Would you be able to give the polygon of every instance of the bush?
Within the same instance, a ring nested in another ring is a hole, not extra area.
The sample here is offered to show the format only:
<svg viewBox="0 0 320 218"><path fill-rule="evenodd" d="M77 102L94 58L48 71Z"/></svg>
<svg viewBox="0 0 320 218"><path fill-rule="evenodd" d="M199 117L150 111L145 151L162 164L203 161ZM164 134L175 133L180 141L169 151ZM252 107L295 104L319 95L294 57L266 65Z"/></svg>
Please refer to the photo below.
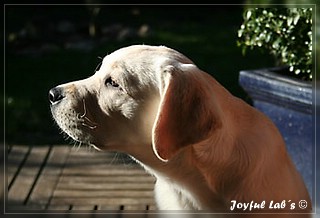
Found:
<svg viewBox="0 0 320 218"><path fill-rule="evenodd" d="M312 66L312 8L249 8L244 11L243 16L244 20L243 23L238 31L238 46L242 47L243 54L245 54L247 49L260 48L261 50L265 50L274 56L278 65L288 65L290 73L292 74L306 80L312 80L312 76L311 72Z"/></svg>

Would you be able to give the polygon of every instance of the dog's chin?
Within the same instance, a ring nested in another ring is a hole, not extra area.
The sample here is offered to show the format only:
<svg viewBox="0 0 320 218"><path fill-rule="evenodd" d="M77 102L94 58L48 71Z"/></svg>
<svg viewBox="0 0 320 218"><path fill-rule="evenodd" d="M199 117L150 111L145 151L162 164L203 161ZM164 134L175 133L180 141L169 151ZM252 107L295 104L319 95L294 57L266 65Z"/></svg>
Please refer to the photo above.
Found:
<svg viewBox="0 0 320 218"><path fill-rule="evenodd" d="M83 118L79 117L79 113L73 110L69 110L63 109L60 107L52 107L51 109L52 115L56 123L62 131L63 132L69 137L75 141L81 143L87 144L91 144L92 142L92 137L89 133L90 128L87 127L89 126L85 126Z"/></svg>
<svg viewBox="0 0 320 218"><path fill-rule="evenodd" d="M91 138L90 136L83 133L79 133L78 131L70 130L63 130L66 135L76 142L77 142L81 144L91 144L92 142Z"/></svg>
<svg viewBox="0 0 320 218"><path fill-rule="evenodd" d="M67 137L72 139L75 143L81 145L85 145L90 146L100 151L101 150L98 145L99 144L95 142L93 137L89 134L83 131L84 130L74 129L66 129L62 127L60 127Z"/></svg>

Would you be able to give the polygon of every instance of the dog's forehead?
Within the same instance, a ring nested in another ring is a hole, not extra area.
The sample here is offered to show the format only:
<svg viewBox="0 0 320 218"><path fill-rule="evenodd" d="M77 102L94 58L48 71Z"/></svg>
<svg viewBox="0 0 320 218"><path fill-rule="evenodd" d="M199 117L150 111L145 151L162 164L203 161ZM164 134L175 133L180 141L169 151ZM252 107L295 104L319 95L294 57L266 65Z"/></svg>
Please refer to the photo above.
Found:
<svg viewBox="0 0 320 218"><path fill-rule="evenodd" d="M122 79L127 79L133 76L139 81L144 81L148 78L154 79L155 75L154 73L159 72L158 70L168 65L175 65L183 63L194 63L185 56L179 52L173 49L163 46L137 45L134 45L122 48L111 53L104 57L100 70L96 73L102 77L111 76L118 80L120 76Z"/></svg>
<svg viewBox="0 0 320 218"><path fill-rule="evenodd" d="M108 56L118 56L118 57L130 55L134 54L135 56L154 55L158 55L165 52L169 52L173 53L178 52L174 50L166 47L164 46L158 46L140 45L131 45L133 46L124 47L115 51Z"/></svg>
<svg viewBox="0 0 320 218"><path fill-rule="evenodd" d="M168 54L164 54L166 48L162 46L154 46L136 45L122 48L111 53L107 55L103 59L102 64L98 73L100 75L104 77L107 72L107 74L117 70L117 69L121 69L131 73L138 71L143 68L146 69L154 68L162 63L164 59L168 59Z"/></svg>
<svg viewBox="0 0 320 218"><path fill-rule="evenodd" d="M126 47L117 50L110 54L104 57L103 64L108 64L110 67L119 63L132 65L147 64L160 64L164 61L168 61L169 60L173 62L188 63L192 63L192 61L185 56L179 52L173 49L169 48L165 46L160 46L138 45L134 45Z"/></svg>
<svg viewBox="0 0 320 218"><path fill-rule="evenodd" d="M154 46L134 45L136 46L131 46L119 49L108 55L104 57L103 63L108 63L109 65L113 65L117 63L121 63L125 64L126 63L131 65L149 62L153 62L156 58L168 56L168 51L165 47L161 46Z"/></svg>

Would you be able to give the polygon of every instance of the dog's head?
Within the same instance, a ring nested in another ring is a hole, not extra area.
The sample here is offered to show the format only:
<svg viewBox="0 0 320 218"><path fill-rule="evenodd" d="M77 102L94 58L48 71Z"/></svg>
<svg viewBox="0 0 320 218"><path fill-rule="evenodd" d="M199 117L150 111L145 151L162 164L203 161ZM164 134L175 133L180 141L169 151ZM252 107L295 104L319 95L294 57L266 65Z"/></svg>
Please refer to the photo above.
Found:
<svg viewBox="0 0 320 218"><path fill-rule="evenodd" d="M93 145L98 149L107 150L125 150L130 147L145 145L153 146L156 156L162 160L168 160L173 156L183 147L197 142L205 137L213 126L211 112L212 105L207 105L210 97L202 85L206 78L201 75L201 71L186 57L177 51L161 46L136 45L117 50L104 58L100 67L93 76L85 79L57 86L49 91L49 97L53 117L61 129L76 141Z"/></svg>

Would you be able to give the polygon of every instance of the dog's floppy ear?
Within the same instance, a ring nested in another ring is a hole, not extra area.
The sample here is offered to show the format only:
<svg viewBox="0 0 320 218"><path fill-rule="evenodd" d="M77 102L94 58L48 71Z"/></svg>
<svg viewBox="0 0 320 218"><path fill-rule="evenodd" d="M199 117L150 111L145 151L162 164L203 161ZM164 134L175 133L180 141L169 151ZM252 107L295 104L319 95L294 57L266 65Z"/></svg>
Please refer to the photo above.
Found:
<svg viewBox="0 0 320 218"><path fill-rule="evenodd" d="M201 71L193 64L181 64L178 66L165 66L160 74L160 94L161 98L157 116L154 123L152 135L153 145L153 149L157 157L163 161L167 161L177 153L182 148L188 145L191 145L205 139L215 124L215 119L213 111L214 107L212 104L213 93L210 94L205 75L205 73Z"/></svg>

